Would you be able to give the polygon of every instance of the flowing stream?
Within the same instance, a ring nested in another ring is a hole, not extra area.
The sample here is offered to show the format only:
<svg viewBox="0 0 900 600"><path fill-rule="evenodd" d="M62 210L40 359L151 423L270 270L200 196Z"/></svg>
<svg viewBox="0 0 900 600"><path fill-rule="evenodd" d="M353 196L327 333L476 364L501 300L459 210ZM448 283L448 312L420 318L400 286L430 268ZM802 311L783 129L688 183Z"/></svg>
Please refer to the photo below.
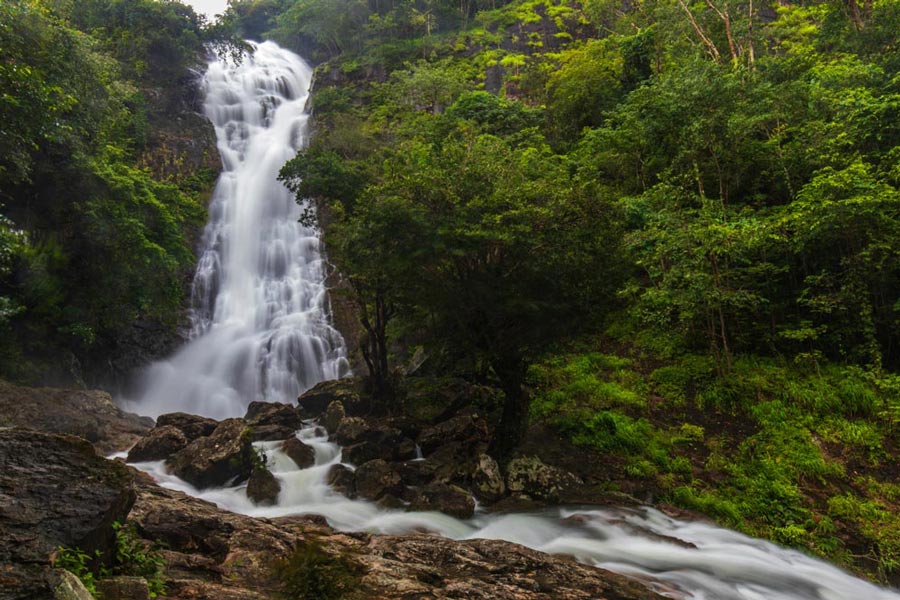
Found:
<svg viewBox="0 0 900 600"><path fill-rule="evenodd" d="M175 356L148 369L144 397L128 407L150 417L176 410L218 418L242 416L251 400L293 402L299 393L322 380L340 377L348 370L342 338L329 324L324 271L317 232L298 225L299 210L290 193L275 180L279 169L304 142L307 116L304 111L311 75L309 67L294 55L269 42L255 45L255 53L238 65L220 61L211 63L205 79L208 116L215 126L224 169L213 197L194 284L191 339ZM462 521L437 512L411 512L384 509L366 501L350 500L331 489L326 482L328 469L341 461L341 449L329 441L323 430L311 423L295 435L316 450L316 465L302 470L279 449L278 442L257 442L282 487L276 506L258 508L246 497L246 486L200 491L167 472L162 462L137 464L164 485L209 500L231 511L262 517L321 513L336 529L396 533L425 530L455 539L488 538L508 540L546 552L568 554L584 562L638 578L667 597L703 600L900 600L900 594L872 585L808 555L705 523L679 521L650 508L634 509L571 507L526 514L488 515L479 511L473 519Z"/></svg>

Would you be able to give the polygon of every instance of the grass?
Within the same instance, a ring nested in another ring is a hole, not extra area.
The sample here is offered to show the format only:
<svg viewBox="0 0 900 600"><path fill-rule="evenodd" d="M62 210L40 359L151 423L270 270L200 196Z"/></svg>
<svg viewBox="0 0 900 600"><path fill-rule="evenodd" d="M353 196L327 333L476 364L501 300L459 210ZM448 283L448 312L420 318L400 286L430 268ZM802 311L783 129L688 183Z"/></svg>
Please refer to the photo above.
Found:
<svg viewBox="0 0 900 600"><path fill-rule="evenodd" d="M819 369L807 369L786 361L739 356L727 378L717 376L714 363L707 357L688 355L668 360L665 366L654 365L652 361L596 352L553 355L531 368L530 381L535 393L531 418L554 426L577 443L619 458L608 463L622 466L610 478L632 487L639 486L665 502L708 515L725 525L827 558L874 580L895 583L900 579L900 485L894 483L900 474L900 457L894 442L898 385L894 379L838 365L818 365Z"/></svg>

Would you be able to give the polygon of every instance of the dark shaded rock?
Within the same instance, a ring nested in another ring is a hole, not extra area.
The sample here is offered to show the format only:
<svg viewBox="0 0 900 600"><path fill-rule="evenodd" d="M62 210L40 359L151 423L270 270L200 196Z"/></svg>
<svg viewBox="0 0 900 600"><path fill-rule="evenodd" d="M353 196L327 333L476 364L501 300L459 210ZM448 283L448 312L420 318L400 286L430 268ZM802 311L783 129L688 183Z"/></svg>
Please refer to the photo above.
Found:
<svg viewBox="0 0 900 600"><path fill-rule="evenodd" d="M324 414L321 418L322 426L331 434L335 434L341 422L346 416L346 415L343 405L340 401L332 401L328 406Z"/></svg>
<svg viewBox="0 0 900 600"><path fill-rule="evenodd" d="M102 578L98 581L96 586L101 600L150 600L150 594L147 581L143 577L122 576Z"/></svg>
<svg viewBox="0 0 900 600"><path fill-rule="evenodd" d="M415 455L415 443L399 430L382 421L357 417L348 417L342 420L335 437L337 442L344 447L344 459L354 464L360 464L378 458L390 461L399 461L412 459Z"/></svg>
<svg viewBox="0 0 900 600"><path fill-rule="evenodd" d="M473 517L475 506L474 499L464 489L438 482L426 485L412 502L408 509L423 511L438 511L462 519Z"/></svg>
<svg viewBox="0 0 900 600"><path fill-rule="evenodd" d="M399 496L403 494L404 488L401 476L395 466L381 459L376 459L363 464L355 470L356 491L359 496L370 500L377 500L388 494Z"/></svg>
<svg viewBox="0 0 900 600"><path fill-rule="evenodd" d="M0 429L0 582L4 598L49 598L59 579L48 572L51 554L60 546L77 547L91 555L98 550L108 556L114 555L114 521L124 521L135 499L134 479L130 469L120 462L107 460L97 455L92 445L80 438L47 434L18 428Z"/></svg>
<svg viewBox="0 0 900 600"><path fill-rule="evenodd" d="M507 466L506 486L509 493L515 495L523 494L535 499L542 500L553 503L558 502L561 494L582 484L581 480L571 473L556 467L547 465L535 457L519 457L510 461Z"/></svg>
<svg viewBox="0 0 900 600"><path fill-rule="evenodd" d="M305 418L316 418L322 415L333 401L340 401L346 413L353 416L367 414L371 409L371 402L362 393L362 385L361 380L354 378L343 379L321 382L300 396L298 400L298 408L301 415Z"/></svg>
<svg viewBox="0 0 900 600"><path fill-rule="evenodd" d="M310 467L315 464L315 449L299 440L295 437L291 437L281 444L281 448L288 456L292 460L302 469Z"/></svg>
<svg viewBox="0 0 900 600"><path fill-rule="evenodd" d="M424 460L415 461L404 463L400 468L405 482L409 485L421 485L433 481L448 483L452 482L464 486L469 486L475 466L475 461L478 449L460 442L452 442L441 447Z"/></svg>
<svg viewBox="0 0 900 600"><path fill-rule="evenodd" d="M156 421L157 427L167 426L172 426L180 430L185 436L190 443L199 438L211 435L218 425L218 422L213 419L181 412L175 413L169 413L159 416Z"/></svg>
<svg viewBox="0 0 900 600"><path fill-rule="evenodd" d="M189 442L181 430L171 425L164 425L153 428L147 436L143 438L128 452L127 462L140 462L164 460L187 446Z"/></svg>
<svg viewBox="0 0 900 600"><path fill-rule="evenodd" d="M327 476L326 481L333 490L351 499L356 497L356 478L354 472L342 464L336 464L330 468Z"/></svg>
<svg viewBox="0 0 900 600"><path fill-rule="evenodd" d="M407 507L408 503L397 497L392 494L386 494L377 501L377 505L382 508L390 510L399 510Z"/></svg>
<svg viewBox="0 0 900 600"><path fill-rule="evenodd" d="M296 408L292 405L280 403L274 403L255 401L250 404L244 418L251 427L259 427L276 425L289 430L293 433L302 428L302 421Z"/></svg>
<svg viewBox="0 0 900 600"><path fill-rule="evenodd" d="M270 441L285 440L294 437L296 429L276 424L269 424L265 425L255 425L250 427L248 435L251 441Z"/></svg>
<svg viewBox="0 0 900 600"><path fill-rule="evenodd" d="M488 442L489 432L486 422L477 414L471 415L467 414L458 416L423 430L419 435L417 442L426 457L441 446L451 442L463 442L470 445Z"/></svg>
<svg viewBox="0 0 900 600"><path fill-rule="evenodd" d="M128 449L153 427L152 419L124 412L116 406L108 393L95 390L75 390L51 388L34 388L22 387L0 380L0 426L20 426L44 432L78 436L91 442L100 454L105 455Z"/></svg>
<svg viewBox="0 0 900 600"><path fill-rule="evenodd" d="M246 423L241 419L228 419L221 422L210 436L198 438L168 460L174 474L200 489L247 480L253 468L252 449L249 436L245 435Z"/></svg>
<svg viewBox="0 0 900 600"><path fill-rule="evenodd" d="M478 456L472 478L472 485L476 496L481 500L488 502L495 502L504 496L506 488L503 476L499 466L493 458L486 454L482 454Z"/></svg>
<svg viewBox="0 0 900 600"><path fill-rule="evenodd" d="M279 482L271 472L266 467L256 467L253 470L248 481L246 491L247 496L257 505L274 505L277 501L278 495L281 490L281 486Z"/></svg>

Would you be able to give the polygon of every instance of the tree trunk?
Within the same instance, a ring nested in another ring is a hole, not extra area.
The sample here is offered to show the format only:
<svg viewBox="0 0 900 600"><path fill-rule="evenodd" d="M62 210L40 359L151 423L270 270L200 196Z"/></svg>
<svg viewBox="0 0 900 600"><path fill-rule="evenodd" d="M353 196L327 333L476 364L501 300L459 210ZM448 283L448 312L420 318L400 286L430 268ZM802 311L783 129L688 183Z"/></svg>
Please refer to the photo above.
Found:
<svg viewBox="0 0 900 600"><path fill-rule="evenodd" d="M522 440L528 428L529 420L530 397L523 388L525 369L525 362L519 358L515 360L492 361L494 370L500 381L500 385L504 395L504 402L501 418L494 432L489 450L489 454L502 462Z"/></svg>

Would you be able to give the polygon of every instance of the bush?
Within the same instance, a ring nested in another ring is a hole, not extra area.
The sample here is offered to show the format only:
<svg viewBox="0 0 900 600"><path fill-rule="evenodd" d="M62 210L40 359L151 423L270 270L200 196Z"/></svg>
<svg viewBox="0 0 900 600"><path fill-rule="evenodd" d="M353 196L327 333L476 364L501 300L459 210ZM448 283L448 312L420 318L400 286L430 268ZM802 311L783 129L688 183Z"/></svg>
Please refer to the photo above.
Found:
<svg viewBox="0 0 900 600"><path fill-rule="evenodd" d="M275 573L281 583L281 594L283 598L293 600L335 600L355 597L361 574L359 566L345 557L333 555L325 551L320 543L314 538L302 542L286 557L278 561L275 566Z"/></svg>

